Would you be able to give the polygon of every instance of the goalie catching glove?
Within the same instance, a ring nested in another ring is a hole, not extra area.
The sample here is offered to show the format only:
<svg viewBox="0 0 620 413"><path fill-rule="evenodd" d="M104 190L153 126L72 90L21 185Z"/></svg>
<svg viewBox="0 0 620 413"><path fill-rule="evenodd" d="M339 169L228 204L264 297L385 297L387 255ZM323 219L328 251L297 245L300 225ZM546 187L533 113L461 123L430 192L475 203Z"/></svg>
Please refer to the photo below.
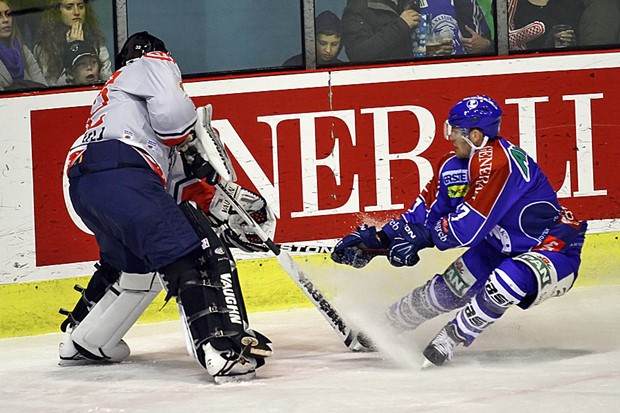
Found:
<svg viewBox="0 0 620 413"><path fill-rule="evenodd" d="M270 250L255 232L252 227L245 222L226 198L221 189L217 187L209 209L208 215L221 238L231 247L235 247L247 252L266 252ZM275 232L276 222L275 216L262 196L229 181L224 187L229 194L242 206L268 236L272 239Z"/></svg>
<svg viewBox="0 0 620 413"><path fill-rule="evenodd" d="M227 182L231 182L236 180L236 176L229 157L221 140L218 134L211 125L212 115L212 106L210 104L197 108L197 120L194 128L194 132L186 141L179 145L179 150L184 163L192 172L194 176L200 179L205 178L209 184L214 185L218 182L219 178Z"/></svg>

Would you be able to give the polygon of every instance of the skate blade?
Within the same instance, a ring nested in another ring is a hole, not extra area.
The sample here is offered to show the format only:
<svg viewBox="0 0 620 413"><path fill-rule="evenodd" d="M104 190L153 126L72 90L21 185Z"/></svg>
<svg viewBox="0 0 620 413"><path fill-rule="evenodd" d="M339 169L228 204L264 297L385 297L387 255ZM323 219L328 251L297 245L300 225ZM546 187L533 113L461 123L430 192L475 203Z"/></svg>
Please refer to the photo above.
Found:
<svg viewBox="0 0 620 413"><path fill-rule="evenodd" d="M256 371L252 371L244 374L234 375L230 375L214 376L214 380L216 384L239 383L250 381L256 377Z"/></svg>
<svg viewBox="0 0 620 413"><path fill-rule="evenodd" d="M79 357L80 358L63 358L59 359L58 366L63 367L83 366L88 365L104 365L113 364L109 361L105 360L93 360L85 358Z"/></svg>
<svg viewBox="0 0 620 413"><path fill-rule="evenodd" d="M425 357L421 367L422 370L425 370L437 367L437 366L427 359Z"/></svg>
<svg viewBox="0 0 620 413"><path fill-rule="evenodd" d="M254 356L267 357L271 356L274 352L270 349L254 347L250 349L250 354Z"/></svg>

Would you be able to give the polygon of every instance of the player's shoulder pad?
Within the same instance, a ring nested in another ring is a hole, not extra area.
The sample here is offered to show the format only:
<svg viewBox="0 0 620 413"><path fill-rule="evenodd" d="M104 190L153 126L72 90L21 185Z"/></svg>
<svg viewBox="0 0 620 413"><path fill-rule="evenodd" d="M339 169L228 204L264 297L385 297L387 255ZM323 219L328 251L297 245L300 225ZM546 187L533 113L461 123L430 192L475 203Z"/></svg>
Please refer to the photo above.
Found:
<svg viewBox="0 0 620 413"><path fill-rule="evenodd" d="M181 72L176 62L169 53L159 51L147 52L139 59L140 65L143 68L153 75L158 76L166 76L165 73L170 73L177 77L181 78Z"/></svg>
<svg viewBox="0 0 620 413"><path fill-rule="evenodd" d="M160 51L154 51L146 53L141 58L159 60L164 61L168 61L176 64L175 60L172 57L169 53Z"/></svg>

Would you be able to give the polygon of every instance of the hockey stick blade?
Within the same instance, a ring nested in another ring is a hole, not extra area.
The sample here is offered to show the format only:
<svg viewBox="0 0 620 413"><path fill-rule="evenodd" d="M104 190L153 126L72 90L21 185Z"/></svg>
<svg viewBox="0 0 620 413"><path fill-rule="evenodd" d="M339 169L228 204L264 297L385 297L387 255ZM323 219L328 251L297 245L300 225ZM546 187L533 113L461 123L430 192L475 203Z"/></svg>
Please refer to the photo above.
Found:
<svg viewBox="0 0 620 413"><path fill-rule="evenodd" d="M280 265L324 317L330 325L338 334L340 338L347 347L354 351L367 350L357 339L359 334L351 329L325 297L288 253L274 243L264 231L239 203L226 190L220 182L217 185L223 193L226 198L246 223L251 227L254 232L268 247L276 256Z"/></svg>

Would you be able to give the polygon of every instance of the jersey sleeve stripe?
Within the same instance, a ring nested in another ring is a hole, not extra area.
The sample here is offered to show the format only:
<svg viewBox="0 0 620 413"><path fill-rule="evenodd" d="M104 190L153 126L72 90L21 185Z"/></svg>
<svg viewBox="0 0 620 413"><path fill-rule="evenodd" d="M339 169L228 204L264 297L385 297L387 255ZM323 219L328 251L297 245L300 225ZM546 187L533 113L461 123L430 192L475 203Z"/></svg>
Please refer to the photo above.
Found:
<svg viewBox="0 0 620 413"><path fill-rule="evenodd" d="M170 146L174 146L179 144L186 140L189 135L193 129L195 121L188 126L181 132L163 133L156 131L155 132L166 145Z"/></svg>

